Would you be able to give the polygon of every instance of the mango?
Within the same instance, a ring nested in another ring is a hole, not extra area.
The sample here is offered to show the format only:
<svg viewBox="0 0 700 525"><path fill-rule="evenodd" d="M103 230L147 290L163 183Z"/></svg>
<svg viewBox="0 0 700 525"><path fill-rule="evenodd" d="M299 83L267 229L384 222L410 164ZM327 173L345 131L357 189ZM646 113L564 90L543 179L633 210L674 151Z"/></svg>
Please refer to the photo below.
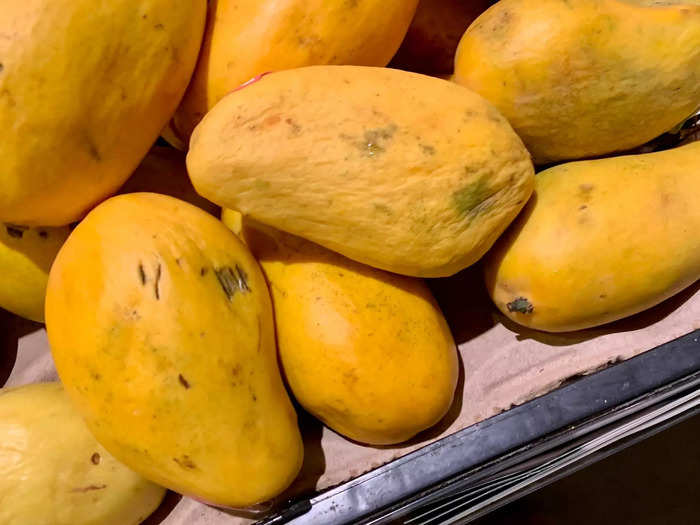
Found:
<svg viewBox="0 0 700 525"><path fill-rule="evenodd" d="M419 0L349 0L329 2L325 0L211 0L202 51L193 79L168 131L174 132L174 138L169 139L170 143L187 143L194 128L208 111L229 92L255 76L270 71L322 64L385 66L397 50L407 30Z"/></svg>
<svg viewBox="0 0 700 525"><path fill-rule="evenodd" d="M444 416L452 403L458 375L458 365L456 347L447 323L424 281L389 273L362 265L303 239L246 221L235 210L224 210L222 220L242 237L258 260L269 284L273 303L279 355L284 375L295 398L304 408L338 433L362 443L384 445L399 443L432 426Z"/></svg>
<svg viewBox="0 0 700 525"><path fill-rule="evenodd" d="M134 193L113 197L95 208L74 230L59 253L50 273L46 301L46 323L48 336L59 377L96 438L115 457L145 477L179 492L219 506L245 507L272 498L288 486L301 468L303 449L295 412L279 374L270 296L261 270L244 244L217 219L189 204L168 196L149 193Z"/></svg>
<svg viewBox="0 0 700 525"><path fill-rule="evenodd" d="M119 193L130 193L147 192L158 193L171 196L187 202L196 206L210 214L218 217L220 213L219 207L197 194L192 185L186 170L185 154L173 148L154 146L124 185L120 188Z"/></svg>
<svg viewBox="0 0 700 525"><path fill-rule="evenodd" d="M475 21L462 37L455 61L455 81L476 91L493 103L508 119L525 143L537 163L584 158L634 148L673 128L700 107L700 0L671 1L599 0L501 0Z"/></svg>
<svg viewBox="0 0 700 525"><path fill-rule="evenodd" d="M0 224L0 307L22 317L39 322L44 321L44 302L49 272L54 259L60 248L70 233L69 227L43 228L32 228L8 224Z"/></svg>
<svg viewBox="0 0 700 525"><path fill-rule="evenodd" d="M470 24L495 1L493 0L421 0L404 39L398 51L390 63L389 67L430 74L452 74L454 67L454 58L459 41Z"/></svg>
<svg viewBox="0 0 700 525"><path fill-rule="evenodd" d="M397 70L351 66L315 66L270 74L223 99L204 119L193 135L186 166L197 192L223 207L232 208L261 223L307 239L364 264L409 276L434 277L451 275L479 260L526 203L534 185L534 171L528 152L502 115L478 95L449 81Z"/></svg>
<svg viewBox="0 0 700 525"><path fill-rule="evenodd" d="M676 149L648 154L563 164L537 174L535 195L525 210L485 259L486 285L496 306L510 319L524 326L550 332L577 330L604 324L648 309L691 285L700 278L700 141Z"/></svg>
<svg viewBox="0 0 700 525"><path fill-rule="evenodd" d="M0 221L27 225L60 226L80 219L88 209L117 190L135 169L175 110L186 89L195 65L204 29L206 0L175 2L168 0L115 0L97 3L91 0L0 0L0 130Z"/></svg>
<svg viewBox="0 0 700 525"><path fill-rule="evenodd" d="M95 440L74 408L60 383L44 383L12 388L0 389L0 505L0 522L4 525L137 525L147 518L159 505L166 490L146 480L120 463Z"/></svg>

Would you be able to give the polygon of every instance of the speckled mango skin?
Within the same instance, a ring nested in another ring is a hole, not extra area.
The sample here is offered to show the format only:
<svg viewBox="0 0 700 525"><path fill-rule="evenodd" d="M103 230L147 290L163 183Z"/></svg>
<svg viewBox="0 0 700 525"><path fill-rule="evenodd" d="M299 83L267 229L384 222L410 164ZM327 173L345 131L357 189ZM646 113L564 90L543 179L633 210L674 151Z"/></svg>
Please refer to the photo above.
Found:
<svg viewBox="0 0 700 525"><path fill-rule="evenodd" d="M397 273L421 277L449 276L477 261L524 206L534 186L534 171L529 155L505 119L481 97L460 86L444 80L392 69L349 66L315 66L274 73L224 98L202 121L193 136L187 159L188 172L197 192L219 205L239 211L261 223L307 239L364 264Z"/></svg>
<svg viewBox="0 0 700 525"><path fill-rule="evenodd" d="M149 479L179 492L219 506L243 507L273 498L290 484L300 468L303 452L296 416L281 379L277 362L271 302L264 277L246 246L219 221L198 208L168 196L136 192L111 198L94 209L75 229L60 252L50 274L46 304L46 325L52 352L60 378L94 435L115 457Z"/></svg>
<svg viewBox="0 0 700 525"><path fill-rule="evenodd" d="M289 386L297 401L308 411L340 434L366 444L385 445L403 442L438 422L445 414L452 403L458 375L457 351L450 330L428 287L422 280L393 274L362 265L303 239L242 220L240 212L224 210L222 218L247 244L258 260L269 284L273 303L280 361Z"/></svg>
<svg viewBox="0 0 700 525"><path fill-rule="evenodd" d="M602 0L501 0L473 23L462 38L456 55L454 80L483 95L505 115L523 140L537 163L583 158L634 148L673 128L700 107L700 1L668 2Z"/></svg>
<svg viewBox="0 0 700 525"><path fill-rule="evenodd" d="M158 507L165 494L165 489L146 480L120 463L96 441L73 406L60 383L44 383L0 390L0 511L0 522L4 525L138 525Z"/></svg>
<svg viewBox="0 0 700 525"><path fill-rule="evenodd" d="M577 330L604 324L649 309L700 279L700 141L677 149L649 154L563 164L538 174L535 195L521 215L485 258L485 271L487 287L497 307L510 319L524 326L550 332Z"/></svg>
<svg viewBox="0 0 700 525"><path fill-rule="evenodd" d="M385 66L399 48L416 9L419 0L211 0L202 52L193 79L168 131L171 143L187 144L194 128L208 111L229 92L255 76L267 72L313 65L332 64L349 64L371 66Z"/></svg>
<svg viewBox="0 0 700 525"><path fill-rule="evenodd" d="M203 33L206 11L206 0L175 2L168 0L115 0L97 3L91 0L0 0L0 130L0 221L18 224L60 226L78 220L92 206L117 190L144 157L182 98L195 65Z"/></svg>
<svg viewBox="0 0 700 525"><path fill-rule="evenodd" d="M39 322L44 321L44 302L49 272L54 259L60 248L70 233L69 227L45 228L31 228L8 224L0 224L0 307L22 317Z"/></svg>

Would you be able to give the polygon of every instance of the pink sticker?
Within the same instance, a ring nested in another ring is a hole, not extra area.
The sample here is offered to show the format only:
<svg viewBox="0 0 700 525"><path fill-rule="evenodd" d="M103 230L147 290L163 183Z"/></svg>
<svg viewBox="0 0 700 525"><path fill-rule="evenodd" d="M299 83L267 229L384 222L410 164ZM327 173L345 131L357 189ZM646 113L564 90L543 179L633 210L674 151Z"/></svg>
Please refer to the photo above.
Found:
<svg viewBox="0 0 700 525"><path fill-rule="evenodd" d="M239 86L228 93L232 93L235 92L255 83L261 79L265 76L271 73L272 73L272 71L268 71L257 75Z"/></svg>

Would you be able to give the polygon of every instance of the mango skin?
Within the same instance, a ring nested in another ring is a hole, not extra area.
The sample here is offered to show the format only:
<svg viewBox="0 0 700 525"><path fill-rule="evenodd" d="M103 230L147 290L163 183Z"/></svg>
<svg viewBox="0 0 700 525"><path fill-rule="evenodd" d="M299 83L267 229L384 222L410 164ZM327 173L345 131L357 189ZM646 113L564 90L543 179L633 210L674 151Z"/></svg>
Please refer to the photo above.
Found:
<svg viewBox="0 0 700 525"><path fill-rule="evenodd" d="M330 2L326 0L211 0L209 4L208 19L201 55L191 83L168 131L170 143L188 143L191 133L202 118L225 95L253 77L266 72L323 64L385 66L399 47L414 14L418 0L351 0Z"/></svg>
<svg viewBox="0 0 700 525"><path fill-rule="evenodd" d="M0 307L22 317L38 322L44 322L44 302L49 272L54 259L60 248L70 233L70 227L46 228L31 228L8 224L0 224Z"/></svg>
<svg viewBox="0 0 700 525"><path fill-rule="evenodd" d="M159 505L165 494L165 489L146 480L118 462L95 440L74 408L60 383L44 383L0 390L0 472L0 523L6 525L137 525L147 518Z"/></svg>
<svg viewBox="0 0 700 525"><path fill-rule="evenodd" d="M493 103L508 119L523 140L538 164L569 159L579 159L634 148L673 128L700 107L700 1L672 2L624 2L616 0L501 0L473 23L461 39L455 62L455 81L476 91Z"/></svg>
<svg viewBox="0 0 700 525"><path fill-rule="evenodd" d="M264 277L249 251L221 222L193 206L168 196L139 192L110 198L92 211L72 233L56 259L50 275L46 303L46 323L49 340L59 376L94 435L115 457L147 478L176 491L216 505L242 507L272 498L286 488L298 473L304 452L295 414L278 370L271 302Z"/></svg>
<svg viewBox="0 0 700 525"><path fill-rule="evenodd" d="M649 309L700 279L700 141L676 149L649 154L563 164L537 174L535 195L525 210L485 259L485 271L487 287L496 306L510 319L524 326L550 332L572 331L600 325Z"/></svg>
<svg viewBox="0 0 700 525"><path fill-rule="evenodd" d="M60 226L80 219L89 208L117 190L135 169L175 110L184 93L195 65L204 28L206 0L175 2L164 0L116 0L96 3L91 0L1 0L0 39L0 128L4 131L0 146L0 221L18 224Z"/></svg>
<svg viewBox="0 0 700 525"><path fill-rule="evenodd" d="M188 172L197 192L223 207L235 209L263 224L305 238L359 262L396 273L422 277L449 276L479 260L525 204L534 185L534 170L528 153L505 119L487 102L469 90L440 79L392 69L349 66L317 66L270 74L223 99L205 118L194 133L187 159Z"/></svg>
<svg viewBox="0 0 700 525"><path fill-rule="evenodd" d="M301 238L242 221L240 213L224 209L222 219L234 232L238 231L260 263L271 290L280 360L286 380L297 401L309 412L337 432L358 442L375 445L387 445L403 442L441 420L452 403L458 375L458 362L455 344L448 326L428 287L422 280L396 275L362 265Z"/></svg>

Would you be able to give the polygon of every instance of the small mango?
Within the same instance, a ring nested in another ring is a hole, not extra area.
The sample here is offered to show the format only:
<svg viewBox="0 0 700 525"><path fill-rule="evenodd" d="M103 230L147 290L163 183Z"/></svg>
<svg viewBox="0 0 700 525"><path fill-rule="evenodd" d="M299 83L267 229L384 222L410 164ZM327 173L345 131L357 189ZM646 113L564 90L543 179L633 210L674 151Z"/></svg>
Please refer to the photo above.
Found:
<svg viewBox="0 0 700 525"><path fill-rule="evenodd" d="M700 141L676 149L653 153L563 164L537 174L535 195L521 215L485 258L486 284L493 301L502 313L520 325L549 332L561 332L598 326L648 309L691 285L700 277Z"/></svg>

